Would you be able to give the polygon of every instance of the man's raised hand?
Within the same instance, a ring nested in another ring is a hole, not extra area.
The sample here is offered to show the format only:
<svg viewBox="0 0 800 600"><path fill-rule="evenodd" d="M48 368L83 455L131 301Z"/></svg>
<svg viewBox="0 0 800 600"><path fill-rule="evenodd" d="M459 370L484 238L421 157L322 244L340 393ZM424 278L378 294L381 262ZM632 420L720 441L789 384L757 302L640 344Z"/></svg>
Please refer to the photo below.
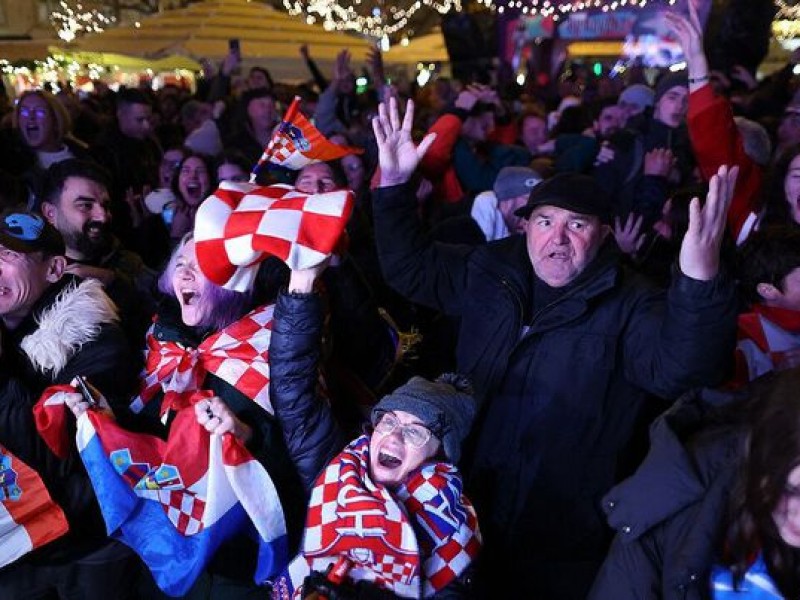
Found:
<svg viewBox="0 0 800 600"><path fill-rule="evenodd" d="M689 205L689 226L680 248L679 263L681 271L690 278L705 281L713 279L719 273L720 249L726 226L727 213L733 194L738 173L738 167L727 168L724 164L711 179L705 204L701 206L698 198L694 198Z"/></svg>
<svg viewBox="0 0 800 600"><path fill-rule="evenodd" d="M405 115L401 122L398 104L396 98L391 98L388 105L381 103L379 107L379 113L372 122L378 148L380 171L380 187L387 187L402 184L408 181L424 155L435 139L435 134L427 134L418 146L414 144L411 134L413 122L414 110L413 100L408 101Z"/></svg>

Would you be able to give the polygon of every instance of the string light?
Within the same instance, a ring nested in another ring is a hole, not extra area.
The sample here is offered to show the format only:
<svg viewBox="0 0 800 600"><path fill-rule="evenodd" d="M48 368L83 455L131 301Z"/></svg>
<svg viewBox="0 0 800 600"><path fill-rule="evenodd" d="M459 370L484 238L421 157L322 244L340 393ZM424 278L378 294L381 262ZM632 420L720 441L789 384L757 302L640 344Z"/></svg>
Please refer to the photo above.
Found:
<svg viewBox="0 0 800 600"><path fill-rule="evenodd" d="M361 1L348 2L343 7L338 0L283 0L284 7L290 15L295 16L305 14L307 22L309 17L316 15L321 19L326 30L354 31L380 39L397 33L405 28L411 18L423 8L430 9L442 14L452 11L461 11L461 0L416 0L405 8L393 6L387 10L375 6L367 16L357 11L354 5L360 5Z"/></svg>
<svg viewBox="0 0 800 600"><path fill-rule="evenodd" d="M800 19L800 5L791 5L783 0L775 0L775 5L778 11L774 19L777 21L782 20L791 20Z"/></svg>
<svg viewBox="0 0 800 600"><path fill-rule="evenodd" d="M78 37L90 33L98 33L102 31L108 26L114 23L116 19L112 16L108 16L98 9L87 9L79 2L74 6L65 0L61 0L59 4L60 8L53 11L50 16L50 21L55 28L59 38L68 43L73 41Z"/></svg>

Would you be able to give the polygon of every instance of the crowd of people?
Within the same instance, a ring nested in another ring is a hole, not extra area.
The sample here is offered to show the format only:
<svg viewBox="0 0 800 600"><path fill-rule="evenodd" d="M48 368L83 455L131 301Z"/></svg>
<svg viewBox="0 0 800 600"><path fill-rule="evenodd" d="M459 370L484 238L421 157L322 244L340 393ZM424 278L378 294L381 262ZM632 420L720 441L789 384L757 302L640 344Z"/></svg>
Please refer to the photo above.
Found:
<svg viewBox="0 0 800 600"><path fill-rule="evenodd" d="M311 47L299 49L310 76L302 86L276 83L264 67L242 74L237 52L206 68L194 91L173 87L110 90L97 81L93 94L78 97L70 88L26 90L2 116L0 188L0 454L30 466L69 522L69 532L6 562L0 569L0 597L26 599L165 598L160 581L129 546L112 537L76 444L56 446L42 429L61 426L75 439L76 421L43 424L43 407L58 398L78 420L98 410L125 430L168 440L188 418L213 436L230 436L268 472L279 497L290 559L266 580L253 581L258 545L241 532L223 541L182 598L494 598L509 595L543 599L800 598L800 93L794 73L800 52L781 70L760 81L739 67L729 76L710 70L697 15L665 18L686 59L687 70L663 73L651 86L634 67L624 77L594 76L574 63L547 87L531 76L528 87L436 79L422 88L388 81L377 50L366 58L370 84L359 90L348 51L340 52L330 78L317 69ZM310 268L291 267L276 257L264 259L247 291L229 290L209 280L194 227L199 208L220 184L246 185L252 174L256 185L287 184L306 196L351 190L354 206L337 250ZM292 98L330 143L361 150L291 171L260 160ZM244 364L268 355L269 386L242 383L242 370L213 353L222 337L257 348ZM194 352L190 370L166 360L174 352Z"/></svg>

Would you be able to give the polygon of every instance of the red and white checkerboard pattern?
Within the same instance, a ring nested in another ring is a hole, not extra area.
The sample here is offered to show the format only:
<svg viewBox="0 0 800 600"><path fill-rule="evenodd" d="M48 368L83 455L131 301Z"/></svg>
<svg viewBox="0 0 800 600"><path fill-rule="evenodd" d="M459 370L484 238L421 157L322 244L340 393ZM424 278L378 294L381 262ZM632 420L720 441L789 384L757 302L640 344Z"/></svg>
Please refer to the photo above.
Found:
<svg viewBox="0 0 800 600"><path fill-rule="evenodd" d="M268 159L270 162L293 169L302 167L315 161L307 159L297 150L291 139L283 135L276 135L269 143L259 163ZM294 164L293 158L299 158L303 164L298 167L291 166Z"/></svg>
<svg viewBox="0 0 800 600"><path fill-rule="evenodd" d="M220 286L239 291L245 291L252 285L260 262L268 255L277 256L292 269L306 269L317 265L332 253L344 229L353 207L354 195L349 189L312 195L302 193L287 185L259 186L254 184L234 182L223 182L218 190L201 204L196 215L194 235L199 266L208 279Z"/></svg>
<svg viewBox="0 0 800 600"><path fill-rule="evenodd" d="M376 581L386 584L388 586L394 586L395 582L406 585L411 584L415 577L418 577L418 565L408 561L398 561L395 556L387 554L382 554L373 568L377 575Z"/></svg>
<svg viewBox="0 0 800 600"><path fill-rule="evenodd" d="M194 493L184 490L177 491L159 491L159 500L167 516L181 534L189 536L200 532L203 528L203 515L206 505L205 501Z"/></svg>
<svg viewBox="0 0 800 600"><path fill-rule="evenodd" d="M420 544L425 550L423 596L432 595L461 574L477 555L481 545L476 512L469 499L463 495L461 481L456 468L451 465L441 463L434 465L427 465L413 476L406 484L397 490L397 494L417 524L416 530L421 535Z"/></svg>
<svg viewBox="0 0 800 600"><path fill-rule="evenodd" d="M270 414L274 414L269 395L269 371L268 352L271 333L274 305L264 305L252 311L231 325L207 338L195 349L187 348L173 342L159 341L153 334L153 327L148 331L145 370L142 390L130 407L136 413L160 391L182 393L191 393L198 391L207 373L211 373L225 381L256 402Z"/></svg>
<svg viewBox="0 0 800 600"><path fill-rule="evenodd" d="M368 439L364 437L344 450L320 475L312 492L307 518L303 552L313 570L324 570L336 556L347 555L354 564L351 573L352 578L373 581L403 597L418 597L420 586L420 559L415 534L404 512L384 486L377 486L370 482L367 470Z"/></svg>

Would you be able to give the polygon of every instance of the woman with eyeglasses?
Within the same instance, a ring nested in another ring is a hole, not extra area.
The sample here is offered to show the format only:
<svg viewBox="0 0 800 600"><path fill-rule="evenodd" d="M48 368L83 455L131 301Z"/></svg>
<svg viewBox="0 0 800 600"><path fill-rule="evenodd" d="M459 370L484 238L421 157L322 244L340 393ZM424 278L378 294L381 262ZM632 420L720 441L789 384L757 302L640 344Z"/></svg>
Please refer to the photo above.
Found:
<svg viewBox="0 0 800 600"><path fill-rule="evenodd" d="M89 159L88 146L71 134L72 122L68 112L60 102L50 93L43 90L31 90L23 93L17 102L13 113L11 130L0 133L0 151L4 152L5 162L3 168L23 178L30 189L35 193L37 181L49 166L70 158Z"/></svg>
<svg viewBox="0 0 800 600"><path fill-rule="evenodd" d="M800 598L800 393L800 368L761 378L743 399L731 401L730 393L708 390L685 397L651 426L651 451L636 473L609 492L602 502L611 526L619 532L589 596L590 600L699 599L730 600Z"/></svg>
<svg viewBox="0 0 800 600"><path fill-rule="evenodd" d="M313 285L323 267L292 272L288 289L277 297L270 347L271 397L291 455L300 474L321 473L314 479L306 477L303 482L311 496L301 553L273 586L273 598L289 597L302 584L305 599L315 594L340 598L391 597L463 597L468 593L471 564L481 545L474 507L462 492L462 479L455 465L477 409L468 382L452 373L430 381L417 376L379 401L371 411L371 428L340 451L342 435L325 400L317 396L317 374L323 318L322 300Z"/></svg>

